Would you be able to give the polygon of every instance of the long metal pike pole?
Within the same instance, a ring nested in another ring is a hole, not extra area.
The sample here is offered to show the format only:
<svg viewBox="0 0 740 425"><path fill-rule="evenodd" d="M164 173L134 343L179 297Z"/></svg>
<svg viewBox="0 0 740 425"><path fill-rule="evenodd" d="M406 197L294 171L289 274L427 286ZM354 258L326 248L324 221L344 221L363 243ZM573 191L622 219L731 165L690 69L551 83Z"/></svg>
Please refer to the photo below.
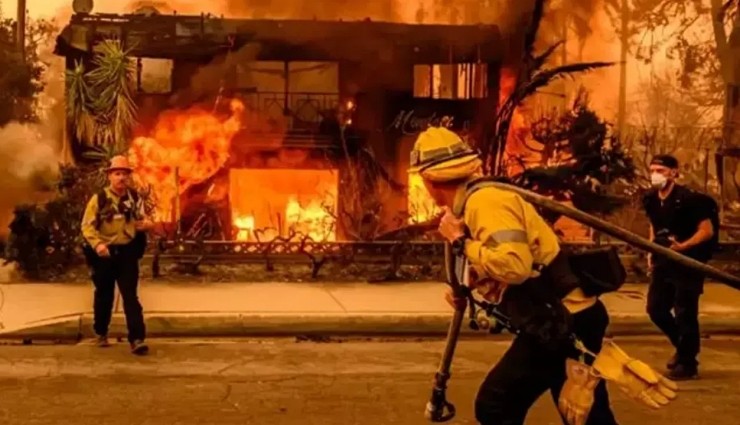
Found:
<svg viewBox="0 0 740 425"><path fill-rule="evenodd" d="M450 371L464 316L467 305L460 308L456 308L448 330L446 345L438 370L435 375L434 387L429 401L426 406L425 417L432 422L445 422L454 418L456 411L454 405L446 400L446 392L447 382L451 376ZM450 243L445 243L445 266L448 284L457 296L464 295L464 288L461 282L462 270L457 270L465 265L453 255Z"/></svg>
<svg viewBox="0 0 740 425"><path fill-rule="evenodd" d="M734 288L740 290L740 277L725 272L686 256L669 248L661 246L626 230L587 213L560 203L528 190L509 184L497 182L488 182L487 185L503 190L514 192L530 203L555 212L598 230L615 238L652 253L663 257L702 273L707 276Z"/></svg>

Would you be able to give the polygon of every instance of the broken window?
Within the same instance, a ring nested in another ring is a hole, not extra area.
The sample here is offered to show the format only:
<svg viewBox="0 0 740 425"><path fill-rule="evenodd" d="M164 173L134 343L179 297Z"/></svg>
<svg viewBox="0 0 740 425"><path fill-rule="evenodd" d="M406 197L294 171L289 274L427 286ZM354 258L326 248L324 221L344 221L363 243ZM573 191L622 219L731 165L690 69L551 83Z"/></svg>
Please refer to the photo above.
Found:
<svg viewBox="0 0 740 425"><path fill-rule="evenodd" d="M423 98L452 99L466 99L483 98L487 96L487 64L471 63L460 64L414 65L414 97Z"/></svg>
<svg viewBox="0 0 740 425"><path fill-rule="evenodd" d="M169 94L172 90L172 82L173 60L168 59L138 58L139 80L139 91L151 94Z"/></svg>

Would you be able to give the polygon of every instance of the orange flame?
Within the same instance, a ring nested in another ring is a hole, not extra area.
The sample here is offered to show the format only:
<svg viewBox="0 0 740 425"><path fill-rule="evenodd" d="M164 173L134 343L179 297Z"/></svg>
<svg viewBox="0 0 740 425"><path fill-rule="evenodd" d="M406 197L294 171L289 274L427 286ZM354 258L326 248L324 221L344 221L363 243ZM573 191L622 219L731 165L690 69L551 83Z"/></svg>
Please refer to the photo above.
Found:
<svg viewBox="0 0 740 425"><path fill-rule="evenodd" d="M251 169L230 169L229 195L232 212L232 222L235 229L235 239L241 241L257 241L264 242L272 240L279 236L286 237L293 236L297 242L304 236L318 242L336 240L336 208L338 177L334 170L296 169Z"/></svg>
<svg viewBox="0 0 740 425"><path fill-rule="evenodd" d="M440 210L432 199L423 183L421 176L417 173L411 173L409 175L408 188L409 186L407 202L408 201L407 209L409 213L408 224L422 223L430 220L439 214Z"/></svg>
<svg viewBox="0 0 740 425"><path fill-rule="evenodd" d="M335 220L320 204L315 198L304 208L300 205L295 197L291 197L286 206L285 215L287 227L298 234L307 236L314 241L336 241ZM271 229L264 229L258 239L255 233L255 217L251 215L238 215L233 218L234 226L238 230L235 239L239 241L258 241L265 242L273 240L278 236L278 231Z"/></svg>
<svg viewBox="0 0 740 425"><path fill-rule="evenodd" d="M192 107L186 111L170 110L161 114L150 137L138 137L134 139L129 150L129 155L139 183L152 187L156 204L155 221L168 221L172 219L173 206L176 202L176 197L182 194L189 188L208 179L224 166L229 157L232 137L241 129L241 115L245 107L239 100L230 100L230 115L225 119L220 119L212 113L197 107ZM179 182L175 183L175 174Z"/></svg>

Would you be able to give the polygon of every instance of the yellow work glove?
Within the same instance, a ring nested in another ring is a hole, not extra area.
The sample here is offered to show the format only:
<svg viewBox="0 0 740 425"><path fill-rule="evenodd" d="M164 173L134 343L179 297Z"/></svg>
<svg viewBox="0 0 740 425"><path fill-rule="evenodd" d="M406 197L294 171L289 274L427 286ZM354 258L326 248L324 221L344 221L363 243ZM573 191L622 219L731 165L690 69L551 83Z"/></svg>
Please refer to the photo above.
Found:
<svg viewBox="0 0 740 425"><path fill-rule="evenodd" d="M624 392L630 397L651 407L656 409L666 405L677 396L678 387L676 383L656 372L648 365L638 360L630 358L627 354L611 341L605 341L602 349L596 357L592 367L606 380L614 382Z"/></svg>
<svg viewBox="0 0 740 425"><path fill-rule="evenodd" d="M569 425L582 425L586 423L594 401L594 390L600 380L599 376L595 373L590 366L572 359L566 359L566 372L567 378L561 390L558 402L558 408L566 420Z"/></svg>

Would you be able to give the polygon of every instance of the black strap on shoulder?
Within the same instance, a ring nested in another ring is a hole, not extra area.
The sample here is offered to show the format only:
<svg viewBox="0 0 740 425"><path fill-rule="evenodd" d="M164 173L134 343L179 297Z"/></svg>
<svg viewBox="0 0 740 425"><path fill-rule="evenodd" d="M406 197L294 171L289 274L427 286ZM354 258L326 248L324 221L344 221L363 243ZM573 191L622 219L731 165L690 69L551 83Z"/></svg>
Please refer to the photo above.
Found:
<svg viewBox="0 0 740 425"><path fill-rule="evenodd" d="M508 183L507 179L499 177L482 177L471 181L466 184L465 189L465 197L463 201L459 204L455 205L453 211L454 215L458 217L462 215L465 209L466 204L471 195L477 191L486 187L491 187L493 183Z"/></svg>
<svg viewBox="0 0 740 425"><path fill-rule="evenodd" d="M99 231L102 221L102 215L101 214L110 201L110 199L105 190L103 189L96 194L97 198L96 225L96 227ZM139 198L139 194L134 190L128 190L126 196L132 200L133 206L131 210L131 215L135 217L138 206ZM127 220L129 220L133 217L127 217Z"/></svg>
<svg viewBox="0 0 740 425"><path fill-rule="evenodd" d="M100 210L106 207L109 199L105 190L102 190L97 193L98 210L99 209Z"/></svg>
<svg viewBox="0 0 740 425"><path fill-rule="evenodd" d="M101 227L102 221L102 217L101 213L103 209L107 206L108 201L108 197L106 192L104 189L99 191L96 195L97 199L97 204L96 219L95 226L98 231Z"/></svg>
<svg viewBox="0 0 740 425"><path fill-rule="evenodd" d="M481 189L488 187L492 187L497 183L504 183L511 184L511 182L508 178L502 177L494 177L488 176L476 179L466 184L465 191L465 197L462 203L455 206L454 214L459 217L464 211L466 203L472 194ZM546 265L538 263L533 263L533 270L542 273L546 266Z"/></svg>

